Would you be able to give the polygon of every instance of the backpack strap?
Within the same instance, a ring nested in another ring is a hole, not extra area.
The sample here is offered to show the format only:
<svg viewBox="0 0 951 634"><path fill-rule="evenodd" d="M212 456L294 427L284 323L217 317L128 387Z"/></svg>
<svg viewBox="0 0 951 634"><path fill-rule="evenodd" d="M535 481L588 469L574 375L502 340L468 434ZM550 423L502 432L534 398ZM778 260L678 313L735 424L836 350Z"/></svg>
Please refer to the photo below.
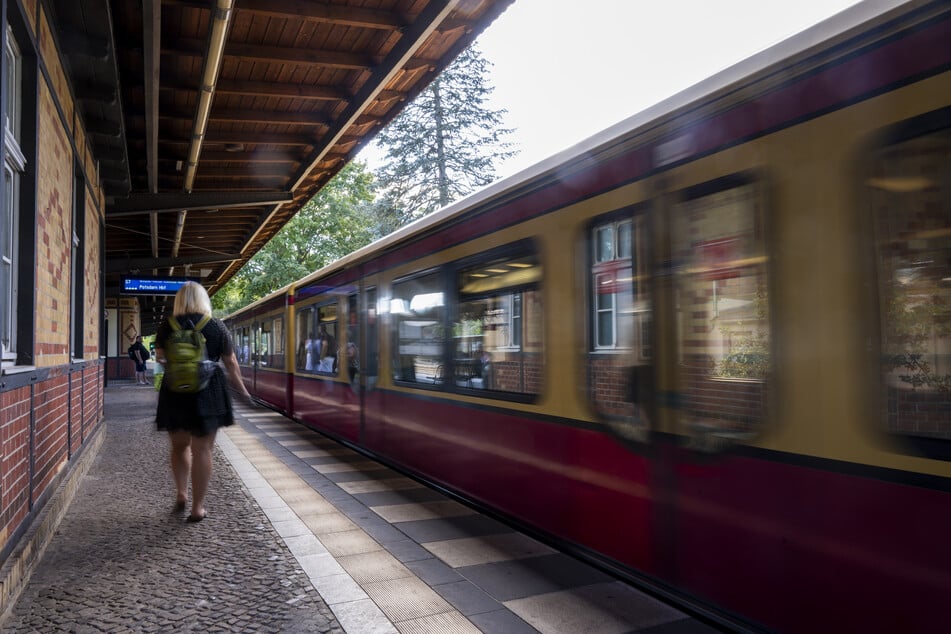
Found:
<svg viewBox="0 0 951 634"><path fill-rule="evenodd" d="M204 315L194 327L193 330L201 331L206 324L211 320L211 315ZM169 316L169 324L173 331L181 330L181 326L177 320L174 316Z"/></svg>

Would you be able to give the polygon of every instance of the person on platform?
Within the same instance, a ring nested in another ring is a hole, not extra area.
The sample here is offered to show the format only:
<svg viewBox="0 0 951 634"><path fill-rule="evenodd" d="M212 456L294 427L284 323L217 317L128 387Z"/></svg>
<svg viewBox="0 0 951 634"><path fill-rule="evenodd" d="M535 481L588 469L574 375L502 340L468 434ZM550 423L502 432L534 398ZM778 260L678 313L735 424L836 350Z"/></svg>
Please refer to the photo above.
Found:
<svg viewBox="0 0 951 634"><path fill-rule="evenodd" d="M192 496L188 522L199 522L206 517L205 500L212 469L212 454L216 433L220 427L233 425L234 421L231 397L227 387L228 382L246 404L256 406L243 382L230 334L221 320L213 318L202 328L208 360L219 362L207 386L195 394L173 392L164 380L159 393L156 419L157 429L167 431L170 439L170 463L176 491L175 510L183 513L187 505L188 482L190 475ZM176 294L173 307L173 314L179 323L197 324L204 315L211 315L212 311L209 297L204 287L195 282L186 282ZM166 361L164 347L173 331L166 319L158 328L156 338L156 359L164 365Z"/></svg>
<svg viewBox="0 0 951 634"><path fill-rule="evenodd" d="M142 336L140 335L135 337L134 343L129 347L128 351L130 358L135 362L135 377L137 385L149 385L146 379L147 363L151 355L142 342Z"/></svg>

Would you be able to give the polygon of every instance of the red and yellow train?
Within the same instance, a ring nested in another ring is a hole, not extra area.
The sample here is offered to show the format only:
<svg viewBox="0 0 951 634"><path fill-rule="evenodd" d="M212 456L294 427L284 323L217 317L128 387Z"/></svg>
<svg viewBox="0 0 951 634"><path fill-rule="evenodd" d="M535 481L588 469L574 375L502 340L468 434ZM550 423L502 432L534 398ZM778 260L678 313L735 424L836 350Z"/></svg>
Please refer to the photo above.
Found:
<svg viewBox="0 0 951 634"><path fill-rule="evenodd" d="M278 411L459 496L627 579L731 622L774 631L929 631L944 622L951 583L951 80L951 3L864 2L550 159L434 213L228 317L249 390Z"/></svg>

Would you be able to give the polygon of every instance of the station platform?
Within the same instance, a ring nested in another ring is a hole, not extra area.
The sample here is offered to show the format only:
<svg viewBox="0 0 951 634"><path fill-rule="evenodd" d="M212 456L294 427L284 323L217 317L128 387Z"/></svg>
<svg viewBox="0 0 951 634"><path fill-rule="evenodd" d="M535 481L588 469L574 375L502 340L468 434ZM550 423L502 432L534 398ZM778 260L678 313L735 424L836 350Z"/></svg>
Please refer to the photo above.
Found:
<svg viewBox="0 0 951 634"><path fill-rule="evenodd" d="M104 437L50 543L19 597L0 621L1 632L230 632L413 633L486 632L490 633L645 632L652 634L696 634L718 630L612 577L551 548L266 408L238 407L238 424L219 431L205 520L192 524L173 510L174 492L169 469L167 436L154 428L155 389L128 383L113 383L106 389Z"/></svg>

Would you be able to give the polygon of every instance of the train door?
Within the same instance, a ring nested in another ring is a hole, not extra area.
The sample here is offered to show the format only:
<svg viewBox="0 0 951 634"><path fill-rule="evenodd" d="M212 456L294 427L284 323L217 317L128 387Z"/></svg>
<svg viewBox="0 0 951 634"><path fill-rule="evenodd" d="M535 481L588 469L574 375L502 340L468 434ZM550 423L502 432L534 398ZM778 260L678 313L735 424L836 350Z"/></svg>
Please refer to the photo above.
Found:
<svg viewBox="0 0 951 634"><path fill-rule="evenodd" d="M760 530L763 522L776 522L771 515L778 492L787 489L768 462L753 459L738 446L752 443L766 424L773 365L770 292L765 221L765 184L748 175L734 175L671 191L666 197L666 261L671 262L665 305L664 357L669 360L663 380L669 397L665 399L665 431L669 432L658 467L665 503L663 573L685 592L724 605L734 601L727 595L740 587L752 603L768 604L768 580L783 568L781 534Z"/></svg>
<svg viewBox="0 0 951 634"><path fill-rule="evenodd" d="M361 397L361 411L360 434L361 441L365 446L373 447L378 437L379 423L382 419L382 394L378 391L380 345L378 276L372 276L364 280L361 292L359 328L359 353Z"/></svg>

